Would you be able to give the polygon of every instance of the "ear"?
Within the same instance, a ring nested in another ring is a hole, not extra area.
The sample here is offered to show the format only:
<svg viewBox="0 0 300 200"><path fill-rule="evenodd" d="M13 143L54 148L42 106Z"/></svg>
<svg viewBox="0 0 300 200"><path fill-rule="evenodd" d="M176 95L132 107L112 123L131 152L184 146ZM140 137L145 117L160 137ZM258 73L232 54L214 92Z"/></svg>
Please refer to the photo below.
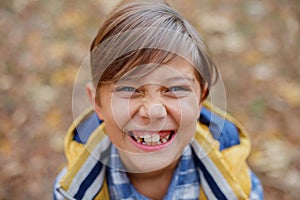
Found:
<svg viewBox="0 0 300 200"><path fill-rule="evenodd" d="M201 92L201 98L199 102L199 109L198 120L200 117L201 111L203 104L203 103L206 99L209 93L208 86L208 85L206 82Z"/></svg>
<svg viewBox="0 0 300 200"><path fill-rule="evenodd" d="M208 95L209 94L208 85L209 84L205 83L202 89L201 94L201 99L199 103L200 103L200 107L203 102L204 102Z"/></svg>
<svg viewBox="0 0 300 200"><path fill-rule="evenodd" d="M96 99L96 90L93 84L92 83L88 83L86 86L86 91L90 102L94 108L95 111L98 117L102 120L103 120L102 109L101 110L100 100L98 99Z"/></svg>

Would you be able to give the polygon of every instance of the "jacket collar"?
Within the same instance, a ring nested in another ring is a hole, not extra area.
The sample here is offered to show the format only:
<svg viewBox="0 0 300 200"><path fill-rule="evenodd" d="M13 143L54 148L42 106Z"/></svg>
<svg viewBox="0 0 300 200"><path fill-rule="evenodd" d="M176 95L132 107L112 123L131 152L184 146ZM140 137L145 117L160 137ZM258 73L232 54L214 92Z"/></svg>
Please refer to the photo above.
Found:
<svg viewBox="0 0 300 200"><path fill-rule="evenodd" d="M74 142L75 125L69 129L68 135L66 139L66 153L69 161L67 173L60 181L57 189L69 199L79 199L83 198L92 199L101 191L103 185L105 185L105 170L108 158L111 143L105 133L105 126L103 122L98 128L92 132L87 141L86 144L81 144L75 141ZM195 139L191 146L196 156L196 163L200 168L199 173L201 182L201 186L206 196L218 199L246 199L245 193L241 187L237 182L226 160L220 150L220 143L214 138L214 134L210 133L209 127L205 124L199 123L196 130ZM240 150L239 154L247 156L249 152L249 142L246 134L239 132L240 141L238 145L236 145ZM87 115L91 114L93 111L89 111L74 124L78 124L85 120Z"/></svg>

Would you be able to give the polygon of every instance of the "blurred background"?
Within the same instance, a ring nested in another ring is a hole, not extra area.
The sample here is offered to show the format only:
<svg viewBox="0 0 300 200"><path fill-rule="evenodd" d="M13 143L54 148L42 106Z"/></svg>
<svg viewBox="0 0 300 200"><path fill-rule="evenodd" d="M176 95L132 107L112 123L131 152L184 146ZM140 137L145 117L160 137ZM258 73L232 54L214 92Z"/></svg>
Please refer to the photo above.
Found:
<svg viewBox="0 0 300 200"><path fill-rule="evenodd" d="M1 0L0 5L0 161L0 199L52 199L52 184L56 175L66 162L63 152L63 141L67 128L73 119L71 103L73 83L78 69L88 52L90 44L104 17L118 2L117 0L97 0L93 1L67 0L63 1L29 0ZM170 0L169 2L199 30L221 70L227 94L227 111L237 118L248 130L252 139L253 150L249 160L249 164L262 181L265 191L265 199L298 199L300 195L300 87L300 0L284 0L232 0L228 1L212 0Z"/></svg>

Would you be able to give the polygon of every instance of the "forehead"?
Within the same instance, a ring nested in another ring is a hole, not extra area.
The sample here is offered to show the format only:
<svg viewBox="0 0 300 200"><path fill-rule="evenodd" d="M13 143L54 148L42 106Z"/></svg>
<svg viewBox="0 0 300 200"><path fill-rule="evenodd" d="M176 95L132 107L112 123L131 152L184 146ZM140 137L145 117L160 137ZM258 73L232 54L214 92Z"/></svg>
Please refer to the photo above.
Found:
<svg viewBox="0 0 300 200"><path fill-rule="evenodd" d="M179 57L175 57L175 58L171 60L164 64L151 63L138 66L135 67L123 74L118 81L119 82L139 82L143 81L150 82L163 82L167 80L168 81L179 81L185 79L191 81L195 80L197 78L194 67L188 62L183 59Z"/></svg>

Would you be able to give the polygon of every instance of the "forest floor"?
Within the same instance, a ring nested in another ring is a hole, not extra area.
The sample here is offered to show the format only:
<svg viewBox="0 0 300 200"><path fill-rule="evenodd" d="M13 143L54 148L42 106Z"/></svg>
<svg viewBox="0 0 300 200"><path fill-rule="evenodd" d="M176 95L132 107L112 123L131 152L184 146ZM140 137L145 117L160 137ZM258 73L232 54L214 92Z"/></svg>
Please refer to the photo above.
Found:
<svg viewBox="0 0 300 200"><path fill-rule="evenodd" d="M63 141L67 129L73 120L72 103L72 91L77 71L88 54L89 46L103 19L118 1L114 0L83 1L75 0L70 1L0 0L0 95L0 199L52 199L52 185L56 175L66 162L63 151ZM284 1L276 0L270 1L249 0L241 1L235 0L227 1L213 0L209 1L201 0L170 0L169 2L198 29L210 50L220 69L226 90L226 99L221 99L221 103L226 103L226 110L235 117L246 127L252 140L252 152L249 158L249 164L262 181L264 187L266 200L285 199L297 199L300 195L300 84L300 0Z"/></svg>

